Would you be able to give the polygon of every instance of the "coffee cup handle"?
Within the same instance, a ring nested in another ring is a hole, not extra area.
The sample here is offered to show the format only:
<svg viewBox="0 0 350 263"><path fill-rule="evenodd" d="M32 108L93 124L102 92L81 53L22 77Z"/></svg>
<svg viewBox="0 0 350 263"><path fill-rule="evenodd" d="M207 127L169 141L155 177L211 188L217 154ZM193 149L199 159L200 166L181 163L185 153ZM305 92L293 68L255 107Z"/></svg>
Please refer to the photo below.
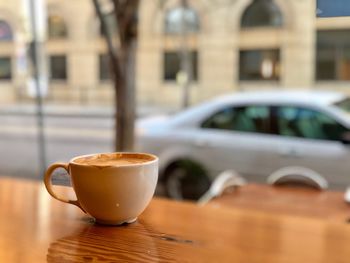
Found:
<svg viewBox="0 0 350 263"><path fill-rule="evenodd" d="M75 205L79 207L82 211L86 213L87 212L83 209L78 200L71 200L62 198L57 196L54 192L52 187L51 178L54 171L59 168L62 168L66 170L68 175L70 176L69 171L69 164L63 163L55 163L51 165L50 165L48 169L46 170L44 178L44 183L47 190L50 195L54 198L62 202Z"/></svg>

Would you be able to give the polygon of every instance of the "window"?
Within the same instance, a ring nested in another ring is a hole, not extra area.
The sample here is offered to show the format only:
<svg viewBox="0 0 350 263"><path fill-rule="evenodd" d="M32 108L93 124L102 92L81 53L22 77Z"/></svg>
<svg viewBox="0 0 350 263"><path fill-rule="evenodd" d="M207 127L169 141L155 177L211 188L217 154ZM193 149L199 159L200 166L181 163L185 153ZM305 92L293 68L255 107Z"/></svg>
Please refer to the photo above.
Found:
<svg viewBox="0 0 350 263"><path fill-rule="evenodd" d="M350 30L326 30L324 31L318 31L317 34L316 77L317 80L350 80Z"/></svg>
<svg viewBox="0 0 350 263"><path fill-rule="evenodd" d="M10 80L12 77L11 62L11 58L9 57L0 57L0 80Z"/></svg>
<svg viewBox="0 0 350 263"><path fill-rule="evenodd" d="M50 15L48 19L48 35L50 39L65 38L66 38L68 34L66 25L62 17L57 15Z"/></svg>
<svg viewBox="0 0 350 263"><path fill-rule="evenodd" d="M107 28L109 32L110 32L112 36L116 36L117 34L117 30L118 30L116 18L115 13L113 10L112 12L111 12L104 14L105 19ZM103 36L105 35L105 33L103 29L101 23L100 26L100 35Z"/></svg>
<svg viewBox="0 0 350 263"><path fill-rule="evenodd" d="M240 80L279 80L280 76L280 59L279 50L249 50L245 51L240 51L240 59L239 63L240 65L239 72L239 76Z"/></svg>
<svg viewBox="0 0 350 263"><path fill-rule="evenodd" d="M218 129L240 131L244 132L267 133L271 133L271 124L270 111L269 107L265 106L246 106L248 107L227 108L216 113L205 121L203 122L202 127L205 128Z"/></svg>
<svg viewBox="0 0 350 263"><path fill-rule="evenodd" d="M67 78L67 71L66 60L66 56L62 55L55 55L50 57L50 79L53 80L66 80Z"/></svg>
<svg viewBox="0 0 350 263"><path fill-rule="evenodd" d="M294 107L286 107L288 106L278 108L277 113L279 134L285 136L299 137L312 139L333 140L339 140L346 129L330 117L320 112L314 110L302 108Z"/></svg>
<svg viewBox="0 0 350 263"><path fill-rule="evenodd" d="M11 28L7 22L3 20L0 20L0 41L11 41L13 38L13 34Z"/></svg>
<svg viewBox="0 0 350 263"><path fill-rule="evenodd" d="M165 52L164 55L164 80L168 81L172 81L176 80L177 74L180 72L181 68L181 54L178 52ZM197 80L198 76L198 72L197 68L198 62L198 56L196 51L191 51L193 52L189 52L189 58L191 66L191 67L192 80Z"/></svg>
<svg viewBox="0 0 350 263"><path fill-rule="evenodd" d="M177 7L170 10L166 13L165 20L165 33L168 34L179 34L183 32L188 33L195 33L199 31L200 27L199 19L196 11L193 9L189 7Z"/></svg>
<svg viewBox="0 0 350 263"><path fill-rule="evenodd" d="M279 27L283 25L283 17L279 7L275 4L273 0L254 0L246 9L242 16L241 22L241 26L246 28L249 27L265 27L269 26L274 27Z"/></svg>
<svg viewBox="0 0 350 263"><path fill-rule="evenodd" d="M99 78L101 81L110 80L111 78L109 64L109 58L107 54L100 54L99 57Z"/></svg>
<svg viewBox="0 0 350 263"><path fill-rule="evenodd" d="M335 106L347 113L349 114L350 112L350 98L346 98L333 104Z"/></svg>

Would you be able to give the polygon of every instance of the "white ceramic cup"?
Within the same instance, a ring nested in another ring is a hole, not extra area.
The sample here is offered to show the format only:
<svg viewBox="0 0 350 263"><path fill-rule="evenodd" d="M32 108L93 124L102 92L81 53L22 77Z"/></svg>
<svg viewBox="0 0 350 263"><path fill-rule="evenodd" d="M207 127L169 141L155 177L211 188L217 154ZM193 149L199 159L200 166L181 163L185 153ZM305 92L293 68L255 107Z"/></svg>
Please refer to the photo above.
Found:
<svg viewBox="0 0 350 263"><path fill-rule="evenodd" d="M50 166L45 173L44 182L47 190L51 196L60 201L78 206L85 212L95 218L97 222L103 224L116 225L134 222L147 206L154 195L158 177L158 158L152 154L142 153L103 153L80 156L74 158L68 163L55 163ZM53 173L57 168L61 168L65 169L71 178L72 185L78 200L69 200L59 197L54 193L51 182L51 177ZM140 160L140 162L123 164L121 165L117 163L112 165L99 164L99 160L106 160L106 158L112 160L130 158ZM89 159L95 159L93 165L84 161Z"/></svg>

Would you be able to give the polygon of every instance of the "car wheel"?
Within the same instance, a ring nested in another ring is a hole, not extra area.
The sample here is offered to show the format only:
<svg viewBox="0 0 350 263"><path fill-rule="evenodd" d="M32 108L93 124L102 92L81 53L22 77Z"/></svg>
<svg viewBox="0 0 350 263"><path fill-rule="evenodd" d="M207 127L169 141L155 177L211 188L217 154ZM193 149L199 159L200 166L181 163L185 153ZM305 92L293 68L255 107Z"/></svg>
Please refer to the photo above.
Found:
<svg viewBox="0 0 350 263"><path fill-rule="evenodd" d="M191 200L197 200L209 189L211 182L203 168L196 164L192 162L188 161L182 161L172 165L166 170L165 175L165 180L164 182L166 194L173 199L182 200L186 199Z"/></svg>

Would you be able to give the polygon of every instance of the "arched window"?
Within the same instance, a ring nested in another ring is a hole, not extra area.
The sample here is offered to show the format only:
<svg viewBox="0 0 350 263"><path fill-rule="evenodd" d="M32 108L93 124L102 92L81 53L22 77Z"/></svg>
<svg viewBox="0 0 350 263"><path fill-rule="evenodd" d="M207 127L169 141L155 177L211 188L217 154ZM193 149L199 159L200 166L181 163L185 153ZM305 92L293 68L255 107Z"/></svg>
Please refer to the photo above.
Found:
<svg viewBox="0 0 350 263"><path fill-rule="evenodd" d="M199 18L196 11L193 9L189 7L177 7L170 10L166 13L165 20L165 33L170 34L178 34L183 32L190 33L195 33L199 31L200 27L200 23Z"/></svg>
<svg viewBox="0 0 350 263"><path fill-rule="evenodd" d="M6 21L2 20L0 20L0 41L11 41L13 39L13 35L12 30L8 23Z"/></svg>
<svg viewBox="0 0 350 263"><path fill-rule="evenodd" d="M241 21L241 27L267 27L269 26L274 27L279 27L283 25L283 17L279 7L275 4L273 0L254 0L247 8L244 12Z"/></svg>
<svg viewBox="0 0 350 263"><path fill-rule="evenodd" d="M48 18L48 35L50 39L65 38L68 36L67 28L64 20L61 16L57 15L50 15Z"/></svg>

